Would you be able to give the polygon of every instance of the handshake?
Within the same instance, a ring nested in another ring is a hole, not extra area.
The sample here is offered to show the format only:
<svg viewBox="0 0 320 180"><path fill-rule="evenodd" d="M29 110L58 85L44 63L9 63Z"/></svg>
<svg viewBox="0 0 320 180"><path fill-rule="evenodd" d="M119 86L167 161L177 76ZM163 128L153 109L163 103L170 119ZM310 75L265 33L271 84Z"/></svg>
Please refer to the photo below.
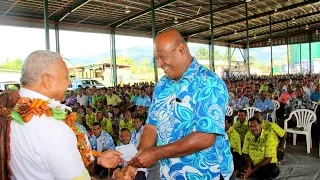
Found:
<svg viewBox="0 0 320 180"><path fill-rule="evenodd" d="M153 164L158 160L160 160L155 157L154 153L153 148L147 149L141 149L138 153L137 150L129 145L123 145L125 146L120 146L117 150L119 151L113 151L109 150L102 153L101 154L97 161L98 164L106 168L115 168L119 166L123 161L127 161L128 166L126 166L122 169L116 169L114 172L114 178L117 180L134 180L137 173L137 168L145 168L149 167Z"/></svg>
<svg viewBox="0 0 320 180"><path fill-rule="evenodd" d="M121 157L122 154L120 152L111 150L109 150L101 153L97 160L97 164L98 164L106 168L115 168L121 165L122 161L123 161ZM112 179L119 180L134 180L135 177L137 173L137 168L130 165L129 165L121 169L119 169L119 168L114 171L114 178Z"/></svg>

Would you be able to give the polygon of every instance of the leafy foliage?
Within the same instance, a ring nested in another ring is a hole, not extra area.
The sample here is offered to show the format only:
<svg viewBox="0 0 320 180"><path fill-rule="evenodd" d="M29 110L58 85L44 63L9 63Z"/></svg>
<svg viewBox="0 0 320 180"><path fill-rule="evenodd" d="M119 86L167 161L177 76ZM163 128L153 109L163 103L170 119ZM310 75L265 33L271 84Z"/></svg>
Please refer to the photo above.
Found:
<svg viewBox="0 0 320 180"><path fill-rule="evenodd" d="M15 70L21 70L22 68L22 66L23 64L21 59L16 59L11 61L9 60L8 60L4 63L1 65L0 64L0 69L4 69Z"/></svg>

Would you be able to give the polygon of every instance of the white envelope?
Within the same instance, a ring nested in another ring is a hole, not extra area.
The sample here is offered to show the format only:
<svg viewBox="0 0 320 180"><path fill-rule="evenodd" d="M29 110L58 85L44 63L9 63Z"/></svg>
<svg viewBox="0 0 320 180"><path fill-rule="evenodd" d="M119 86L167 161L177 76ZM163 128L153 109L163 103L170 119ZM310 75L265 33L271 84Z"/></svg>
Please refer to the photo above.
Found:
<svg viewBox="0 0 320 180"><path fill-rule="evenodd" d="M121 153L122 153L122 154L121 158L126 162L131 160L131 159L135 157L136 153L138 152L134 144L129 144L127 145L117 146L115 149Z"/></svg>

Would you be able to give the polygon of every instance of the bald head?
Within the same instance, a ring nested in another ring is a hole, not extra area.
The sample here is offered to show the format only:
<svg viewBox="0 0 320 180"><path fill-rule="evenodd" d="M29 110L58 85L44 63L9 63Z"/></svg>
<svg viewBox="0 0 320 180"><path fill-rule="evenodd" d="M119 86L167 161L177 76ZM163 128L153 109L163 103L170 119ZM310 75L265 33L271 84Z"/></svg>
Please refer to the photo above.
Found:
<svg viewBox="0 0 320 180"><path fill-rule="evenodd" d="M186 45L186 43L184 39L180 33L176 30L172 29L165 31L157 35L156 40L155 38L155 43L159 45L163 44L168 47L176 45L180 43Z"/></svg>
<svg viewBox="0 0 320 180"><path fill-rule="evenodd" d="M155 56L158 62L158 67L162 68L163 69L166 76L176 81L179 80L190 65L192 61L192 57L191 55L184 39L179 32L173 29L172 29L165 31L157 35L154 46L155 50Z"/></svg>

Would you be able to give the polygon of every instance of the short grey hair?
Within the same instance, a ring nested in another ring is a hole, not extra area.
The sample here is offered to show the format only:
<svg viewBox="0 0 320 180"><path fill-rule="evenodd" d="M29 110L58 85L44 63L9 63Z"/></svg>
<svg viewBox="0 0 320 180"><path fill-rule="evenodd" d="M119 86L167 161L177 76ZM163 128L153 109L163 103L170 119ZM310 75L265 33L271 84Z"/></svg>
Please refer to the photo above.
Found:
<svg viewBox="0 0 320 180"><path fill-rule="evenodd" d="M57 63L58 61L63 59L59 53L58 53L46 50L37 50L28 55L24 62L22 69L20 81L22 85L28 86L33 85L37 83L41 80L42 75L44 75L49 69L50 65Z"/></svg>

